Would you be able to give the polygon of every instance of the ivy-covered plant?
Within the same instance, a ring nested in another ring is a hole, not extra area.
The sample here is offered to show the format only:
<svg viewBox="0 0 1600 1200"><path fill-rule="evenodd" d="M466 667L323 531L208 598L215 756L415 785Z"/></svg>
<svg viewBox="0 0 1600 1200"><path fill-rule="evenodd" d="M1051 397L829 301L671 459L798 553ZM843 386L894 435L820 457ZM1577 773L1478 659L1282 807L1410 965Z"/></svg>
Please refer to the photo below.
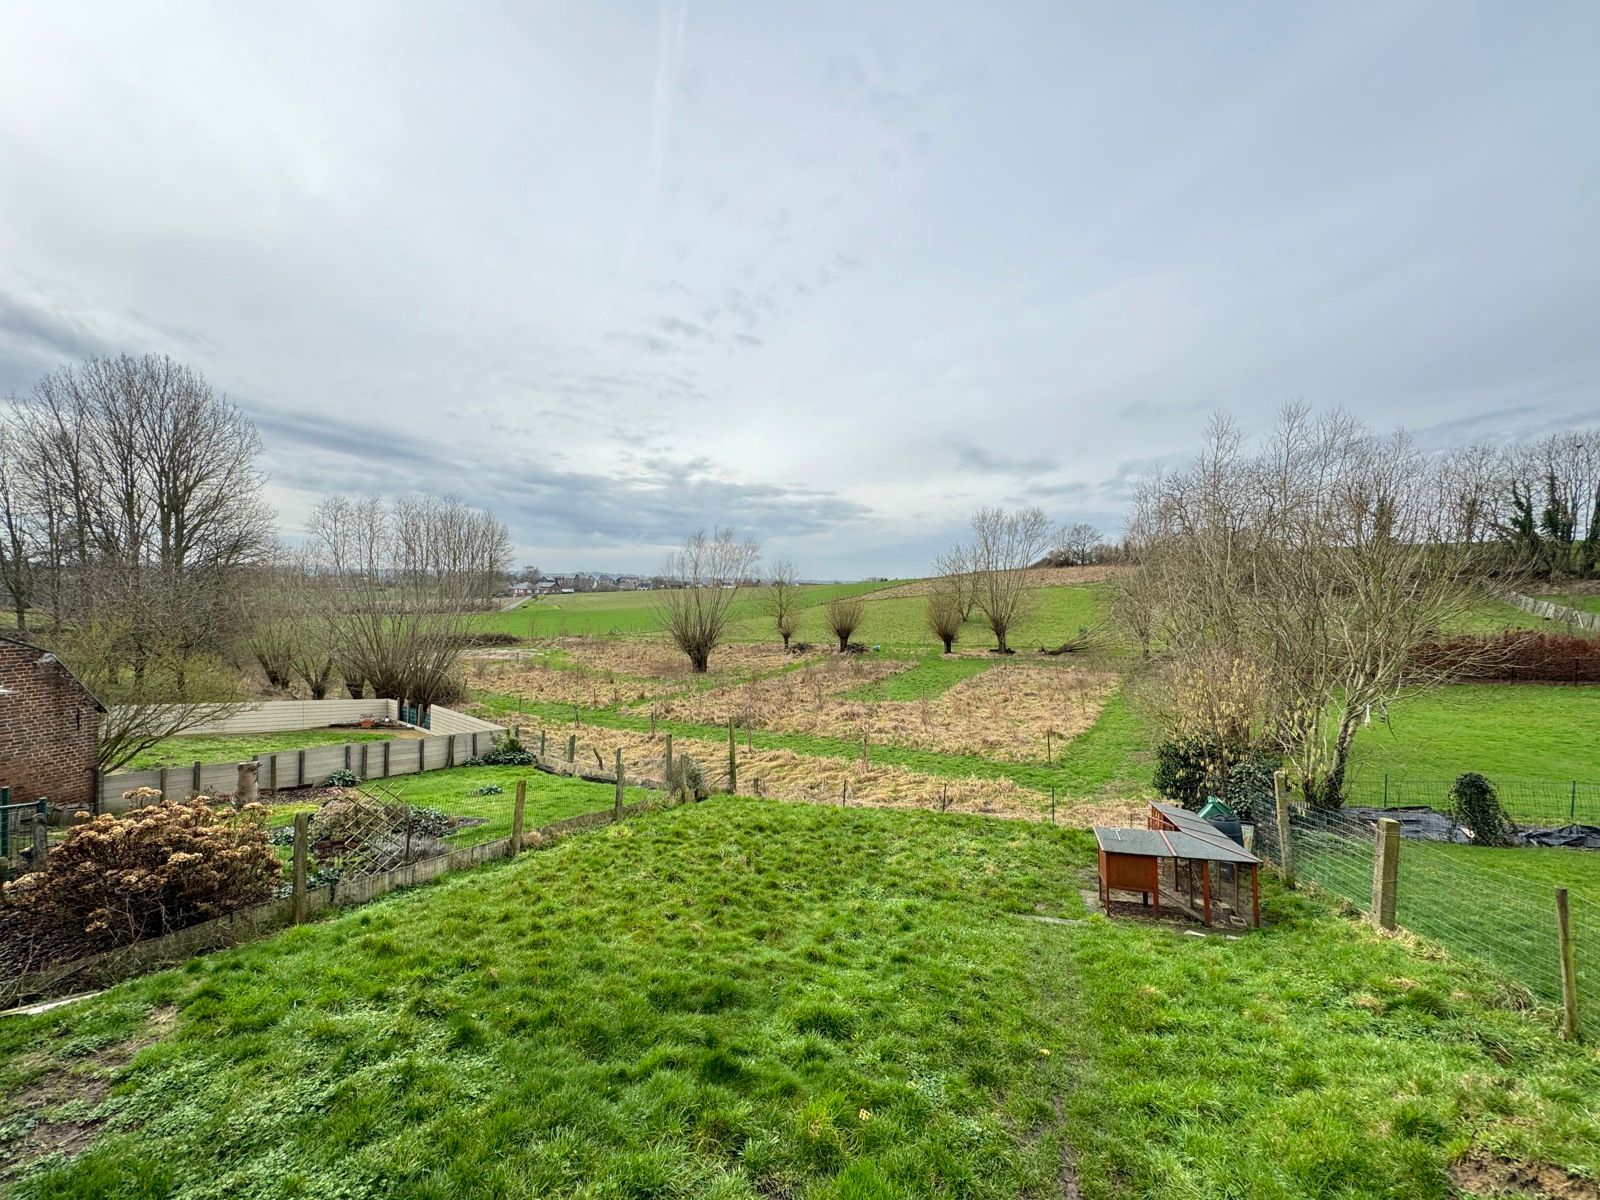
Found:
<svg viewBox="0 0 1600 1200"><path fill-rule="evenodd" d="M1450 797L1453 811L1457 820L1470 831L1476 844L1488 846L1508 846L1514 844L1513 827L1498 799L1496 790L1486 777L1476 772L1467 772L1458 776L1452 786Z"/></svg>
<svg viewBox="0 0 1600 1200"><path fill-rule="evenodd" d="M353 771L346 769L340 769L332 772L323 779L322 787L353 787L359 785L361 781L360 777Z"/></svg>

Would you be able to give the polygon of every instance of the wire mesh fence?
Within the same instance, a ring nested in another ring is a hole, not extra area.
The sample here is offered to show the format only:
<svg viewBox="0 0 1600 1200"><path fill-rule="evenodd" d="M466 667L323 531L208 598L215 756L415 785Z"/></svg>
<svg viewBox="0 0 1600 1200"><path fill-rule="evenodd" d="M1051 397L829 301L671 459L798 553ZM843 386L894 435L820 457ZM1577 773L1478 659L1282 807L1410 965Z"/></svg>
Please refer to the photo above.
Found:
<svg viewBox="0 0 1600 1200"><path fill-rule="evenodd" d="M1455 955L1484 962L1525 987L1540 1003L1561 1003L1562 985L1555 893L1557 887L1568 889L1580 1005L1594 1016L1600 1006L1600 852L1538 847L1489 847L1407 837L1400 843L1395 897L1398 926L1434 941ZM1290 803L1288 848L1295 880L1310 883L1370 915L1376 902L1374 881L1377 835L1375 822L1343 811L1329 812ZM1255 806L1257 848L1281 869L1285 865L1284 842L1275 805L1269 800Z"/></svg>
<svg viewBox="0 0 1600 1200"><path fill-rule="evenodd" d="M1496 779L1491 781L1508 816L1519 825L1541 828L1556 828L1576 824L1600 826L1600 783L1575 780ZM1455 780L1385 775L1361 777L1346 784L1344 804L1375 808L1430 807L1443 812L1453 808L1451 793Z"/></svg>

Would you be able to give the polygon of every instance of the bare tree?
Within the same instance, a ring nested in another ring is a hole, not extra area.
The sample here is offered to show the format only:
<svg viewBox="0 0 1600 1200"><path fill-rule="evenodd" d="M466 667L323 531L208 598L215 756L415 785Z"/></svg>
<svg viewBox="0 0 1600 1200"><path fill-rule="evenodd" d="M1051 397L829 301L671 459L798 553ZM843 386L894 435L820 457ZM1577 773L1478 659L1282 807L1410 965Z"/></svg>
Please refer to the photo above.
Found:
<svg viewBox="0 0 1600 1200"><path fill-rule="evenodd" d="M741 582L754 571L761 551L756 541L739 541L731 529L716 529L709 538L703 529L686 539L681 548L669 555L661 575L675 585L654 594L653 610L661 626L688 657L693 671L701 674L707 670L711 653L723 640Z"/></svg>
<svg viewBox="0 0 1600 1200"><path fill-rule="evenodd" d="M848 650L851 637L860 626L864 616L864 604L860 597L850 597L838 597L828 602L825 608L825 619L828 626L838 640L840 653Z"/></svg>
<svg viewBox="0 0 1600 1200"><path fill-rule="evenodd" d="M1083 565L1091 562L1102 543L1102 537L1093 525L1079 522L1065 527L1060 532L1050 559L1052 565Z"/></svg>
<svg viewBox="0 0 1600 1200"><path fill-rule="evenodd" d="M323 654L334 660L350 694L358 698L369 684L375 695L425 707L455 699L461 689L456 673L471 613L486 606L510 560L509 531L492 514L469 508L460 498L413 497L386 504L380 496L357 501L335 495L317 503L309 521L310 547L306 582L307 610L315 622L305 652L313 655L315 677L328 678L320 666Z"/></svg>
<svg viewBox="0 0 1600 1200"><path fill-rule="evenodd" d="M1024 612L1029 598L1030 569L1052 541L1052 526L1042 509L1033 506L1010 512L996 507L979 509L972 518L973 539L968 556L975 578L975 604L996 639L996 651L1003 654L1012 653L1007 639Z"/></svg>
<svg viewBox="0 0 1600 1200"><path fill-rule="evenodd" d="M962 622L970 620L975 607L977 597L976 578L973 572L970 547L958 543L935 559L935 575L944 582L955 602Z"/></svg>
<svg viewBox="0 0 1600 1200"><path fill-rule="evenodd" d="M786 650L798 625L800 608L800 599L797 571L789 560L780 560L772 565L767 583L763 589L760 600L761 611L772 619Z"/></svg>
<svg viewBox="0 0 1600 1200"><path fill-rule="evenodd" d="M1455 525L1440 502L1439 467L1403 436L1378 437L1341 412L1314 419L1304 407L1289 407L1264 445L1251 452L1238 428L1224 418L1213 423L1203 450L1189 469L1150 481L1138 492L1129 531L1140 542L1142 599L1150 611L1144 637L1162 647L1172 662L1222 678L1216 664L1229 661L1271 687L1253 719L1263 740L1286 757L1308 801L1338 806L1354 734L1367 713L1408 687L1442 681L1414 652L1472 607L1488 587L1490 551L1454 536Z"/></svg>
<svg viewBox="0 0 1600 1200"><path fill-rule="evenodd" d="M958 591L945 585L949 577L936 581L927 598L925 619L928 629L942 642L944 654L950 654L963 624Z"/></svg>

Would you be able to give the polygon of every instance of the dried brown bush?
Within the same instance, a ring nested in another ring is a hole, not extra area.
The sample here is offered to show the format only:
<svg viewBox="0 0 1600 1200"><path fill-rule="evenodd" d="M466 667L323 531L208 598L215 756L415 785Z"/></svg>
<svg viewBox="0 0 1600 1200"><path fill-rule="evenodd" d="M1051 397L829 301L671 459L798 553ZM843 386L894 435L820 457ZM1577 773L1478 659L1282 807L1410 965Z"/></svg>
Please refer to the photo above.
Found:
<svg viewBox="0 0 1600 1200"><path fill-rule="evenodd" d="M215 807L207 796L140 807L123 816L102 815L74 828L61 846L53 851L45 868L4 886L4 903L38 922L110 947L156 936L268 900L282 875L282 867L267 837L267 808L250 804L239 810Z"/></svg>

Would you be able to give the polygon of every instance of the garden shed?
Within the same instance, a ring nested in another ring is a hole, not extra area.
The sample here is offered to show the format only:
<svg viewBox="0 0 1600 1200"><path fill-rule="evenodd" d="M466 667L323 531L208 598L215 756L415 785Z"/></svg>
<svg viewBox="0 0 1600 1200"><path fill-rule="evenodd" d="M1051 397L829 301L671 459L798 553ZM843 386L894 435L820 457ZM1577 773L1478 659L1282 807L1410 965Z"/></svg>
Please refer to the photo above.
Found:
<svg viewBox="0 0 1600 1200"><path fill-rule="evenodd" d="M1112 913L1113 892L1136 892L1159 918L1164 893L1170 906L1210 926L1219 911L1237 922L1260 926L1259 877L1260 860L1203 818L1170 805L1152 803L1146 829L1094 826L1099 853L1099 898L1108 916Z"/></svg>

